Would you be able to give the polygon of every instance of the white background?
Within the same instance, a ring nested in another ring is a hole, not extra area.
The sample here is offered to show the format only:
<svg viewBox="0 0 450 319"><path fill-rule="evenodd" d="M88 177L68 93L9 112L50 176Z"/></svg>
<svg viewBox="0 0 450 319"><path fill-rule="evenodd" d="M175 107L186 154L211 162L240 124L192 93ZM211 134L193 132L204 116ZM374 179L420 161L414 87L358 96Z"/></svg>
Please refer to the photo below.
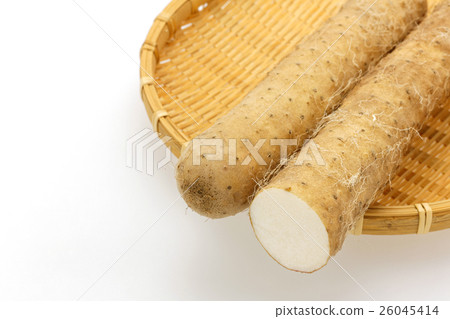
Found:
<svg viewBox="0 0 450 319"><path fill-rule="evenodd" d="M83 300L364 300L371 298L334 262L315 274L307 275L289 272L273 261L256 241L245 213L233 218L215 221L206 219L187 209L176 188L173 167L168 166L153 177L126 167L126 140L135 133L150 126L139 92L138 62L140 47L155 17L169 0L78 1L79 5L130 55L132 60L71 0L29 1L3 1L0 5L1 52L0 57L0 137L1 141L0 176L0 299L76 299L83 295ZM336 259L376 300L444 300L450 298L450 254L449 250L450 230L421 236L376 237L370 236L350 237ZM121 259L114 263L153 222L166 213Z"/></svg>

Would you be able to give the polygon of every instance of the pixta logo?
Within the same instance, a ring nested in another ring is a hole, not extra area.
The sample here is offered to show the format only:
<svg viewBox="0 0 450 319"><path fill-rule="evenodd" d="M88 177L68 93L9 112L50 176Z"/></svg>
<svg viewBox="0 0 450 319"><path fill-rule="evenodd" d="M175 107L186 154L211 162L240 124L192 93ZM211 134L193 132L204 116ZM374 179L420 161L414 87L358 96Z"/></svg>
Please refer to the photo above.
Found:
<svg viewBox="0 0 450 319"><path fill-rule="evenodd" d="M155 168L159 170L169 164L173 163L172 158L172 154L170 148L164 146L167 142L171 140L171 137L165 136L146 128L132 136L127 141L127 167L136 169L141 172L145 172L149 175L153 176L155 173Z"/></svg>
<svg viewBox="0 0 450 319"><path fill-rule="evenodd" d="M262 147L269 144L273 151L279 150L280 158L280 164L284 166L289 161L288 147L294 147L298 148L298 141L295 139L272 139L269 141L265 139L260 139L254 144L248 139L228 139L226 144L223 139L213 139L195 138L192 142L192 158L194 167L202 164L202 158L208 161L223 161L227 160L229 166L234 166L238 165L247 166L254 160L259 166L269 166L260 153ZM325 166L326 164L314 140L306 139L297 155L294 163L295 166L301 166L308 163L320 166ZM246 149L248 154L239 164L237 161L237 147L240 142Z"/></svg>

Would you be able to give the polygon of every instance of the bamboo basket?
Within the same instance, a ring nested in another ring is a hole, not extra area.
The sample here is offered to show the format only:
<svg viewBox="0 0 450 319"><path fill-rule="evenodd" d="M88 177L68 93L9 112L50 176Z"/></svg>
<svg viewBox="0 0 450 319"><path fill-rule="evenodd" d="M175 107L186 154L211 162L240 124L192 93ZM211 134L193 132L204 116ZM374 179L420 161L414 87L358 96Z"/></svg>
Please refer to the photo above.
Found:
<svg viewBox="0 0 450 319"><path fill-rule="evenodd" d="M295 45L338 11L345 0L318 0L314 1L298 0L173 0L155 20L141 49L141 94L154 129L171 139L166 143L175 155L179 156L183 145L213 124L216 119L223 115L240 102L249 91L253 89L278 62L293 50ZM425 233L450 228L450 101L443 109L434 113L421 132L422 137L414 140L391 184L383 193L352 231L356 234L372 234L376 235ZM431 8L439 1L428 0Z"/></svg>

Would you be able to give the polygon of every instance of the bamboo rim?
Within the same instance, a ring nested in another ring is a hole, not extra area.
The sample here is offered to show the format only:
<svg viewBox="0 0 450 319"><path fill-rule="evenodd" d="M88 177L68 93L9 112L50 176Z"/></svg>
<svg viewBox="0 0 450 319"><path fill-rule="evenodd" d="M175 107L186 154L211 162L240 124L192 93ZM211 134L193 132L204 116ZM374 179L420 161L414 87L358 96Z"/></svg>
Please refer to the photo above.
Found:
<svg viewBox="0 0 450 319"><path fill-rule="evenodd" d="M394 180L390 189L386 190L377 202L369 208L363 219L356 224L352 232L357 235L361 234L382 235L421 234L450 228L450 198L449 178L450 156L450 100L448 105L434 116L421 134L427 138L426 142L415 141L401 168L402 173ZM140 77L141 81L141 95L149 117L154 129L163 135L172 137L166 143L176 156L180 155L182 147L191 139L209 127L221 115L229 110L219 106L220 111L212 116L202 116L200 122L197 110L192 112L195 116L191 116L184 105L171 96L184 95L168 85L172 79L160 75L171 74L170 68L162 66L165 58L172 58L172 64L175 58L169 54L181 40L186 40L186 34L180 41L177 36L185 26L213 17L216 12L230 10L227 6L232 7L230 0L173 0L155 20L147 36L140 53L141 61ZM345 0L323 0L315 3L301 4L303 12L295 19L304 18L304 30L300 30L302 38L336 12ZM260 0L258 9L251 5L253 1L242 1L241 5L257 16L259 10L269 10L269 1ZM197 38L211 36L220 31L200 29L196 34ZM281 52L266 66L269 70L285 55ZM256 84L248 84L241 90L234 88L242 96ZM190 67L193 73L202 66L198 63ZM208 78L208 82L221 83L217 78ZM238 102L230 98L227 104L234 106ZM216 88L214 94L226 99L226 94L218 93ZM439 0L429 0L431 9ZM223 31L228 25L216 24ZM266 24L275 24L274 19L269 20ZM181 116L185 116L182 121L176 120ZM423 174L414 175L417 170ZM179 65L171 65L173 69ZM193 102L198 103L199 98Z"/></svg>

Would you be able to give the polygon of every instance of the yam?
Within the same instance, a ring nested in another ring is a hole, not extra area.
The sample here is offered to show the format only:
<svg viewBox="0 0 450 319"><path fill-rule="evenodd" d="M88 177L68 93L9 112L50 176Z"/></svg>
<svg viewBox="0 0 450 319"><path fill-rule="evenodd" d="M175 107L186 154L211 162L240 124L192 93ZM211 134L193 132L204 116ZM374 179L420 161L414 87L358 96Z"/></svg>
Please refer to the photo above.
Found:
<svg viewBox="0 0 450 319"><path fill-rule="evenodd" d="M347 233L364 213L380 191L390 182L412 137L416 135L428 116L435 108L442 107L450 96L450 1L446 0L400 45L367 74L343 102L342 106L324 120L311 142L316 145L325 163L320 166L311 161L306 165L296 165L297 156L292 157L285 168L258 192L250 208L250 216L254 231L261 244L272 257L283 266L295 271L312 272L324 266L331 256L335 255L341 248Z"/></svg>
<svg viewBox="0 0 450 319"><path fill-rule="evenodd" d="M211 218L219 218L233 215L247 208L256 186L255 182L266 177L267 172L279 165L282 158L282 148L277 144L277 140L288 139L294 140L294 145L287 146L287 155L291 155L314 130L320 120L336 108L350 89L354 87L360 77L405 37L425 15L427 8L427 0L350 0L337 15L298 45L294 51L269 73L267 77L234 108L211 127L188 144L185 148L179 161L176 175L178 187L189 207L201 214ZM195 141L216 139L223 141L217 146L196 146L198 152L193 151ZM256 144L260 158L259 162L250 154L249 149Z"/></svg>

